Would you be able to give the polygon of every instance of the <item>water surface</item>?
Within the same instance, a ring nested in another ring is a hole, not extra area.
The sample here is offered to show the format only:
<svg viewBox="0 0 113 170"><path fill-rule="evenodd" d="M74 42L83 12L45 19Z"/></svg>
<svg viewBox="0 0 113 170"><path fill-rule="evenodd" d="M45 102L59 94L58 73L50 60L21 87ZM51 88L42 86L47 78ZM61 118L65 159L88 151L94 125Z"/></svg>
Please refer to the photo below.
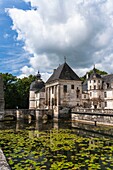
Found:
<svg viewBox="0 0 113 170"><path fill-rule="evenodd" d="M25 122L15 122L11 121L11 122L0 123L0 146L4 152L8 162L10 165L11 169L30 170L60 170L60 169L64 170L68 169L79 170L90 170L94 169L94 170L98 169L107 170L113 169L113 128L109 127L99 127L88 125L73 123L65 121L55 122L50 121L50 122Z"/></svg>

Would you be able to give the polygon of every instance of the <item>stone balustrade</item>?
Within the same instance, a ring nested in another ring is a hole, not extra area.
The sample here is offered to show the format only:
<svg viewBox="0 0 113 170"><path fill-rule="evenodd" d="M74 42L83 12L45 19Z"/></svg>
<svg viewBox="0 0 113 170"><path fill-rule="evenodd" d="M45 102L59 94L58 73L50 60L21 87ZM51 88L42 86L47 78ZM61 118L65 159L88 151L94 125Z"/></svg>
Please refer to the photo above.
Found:
<svg viewBox="0 0 113 170"><path fill-rule="evenodd" d="M93 113L102 114L113 114L113 109L97 109L85 108L75 107L77 108L73 108L71 112L74 113L74 112L77 113L75 112L80 113L86 113L95 114Z"/></svg>

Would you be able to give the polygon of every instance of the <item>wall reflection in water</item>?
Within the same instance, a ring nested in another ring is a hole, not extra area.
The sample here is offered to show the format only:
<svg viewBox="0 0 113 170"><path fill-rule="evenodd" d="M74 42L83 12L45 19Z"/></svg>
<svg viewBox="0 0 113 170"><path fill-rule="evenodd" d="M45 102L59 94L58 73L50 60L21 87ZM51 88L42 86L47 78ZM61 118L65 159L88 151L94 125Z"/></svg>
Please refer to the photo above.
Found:
<svg viewBox="0 0 113 170"><path fill-rule="evenodd" d="M61 121L49 121L45 120L43 121L39 121L25 120L23 121L8 121L0 122L0 130L7 130L11 129L17 132L17 131L22 130L28 130L29 134L30 139L31 138L34 136L40 137L39 136L39 132L44 131L49 131L53 129L74 129L75 132L76 130L76 134L79 135L90 137L104 136L112 137L113 139L113 127L106 127L100 126L88 125L80 123L75 122Z"/></svg>

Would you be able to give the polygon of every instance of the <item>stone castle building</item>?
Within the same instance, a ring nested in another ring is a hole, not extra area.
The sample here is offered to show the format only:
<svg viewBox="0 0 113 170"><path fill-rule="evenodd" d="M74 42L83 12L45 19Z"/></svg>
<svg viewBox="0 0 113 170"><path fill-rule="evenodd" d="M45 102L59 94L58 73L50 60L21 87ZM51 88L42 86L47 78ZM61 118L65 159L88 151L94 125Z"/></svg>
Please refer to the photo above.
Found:
<svg viewBox="0 0 113 170"><path fill-rule="evenodd" d="M29 109L34 109L38 108L42 109L46 108L54 111L54 114L59 112L59 110L65 107L71 107L69 108L75 107L79 107L97 109L113 109L113 74L104 76L102 76L96 73L96 70L94 66L93 72L89 77L87 73L87 78L85 82L83 84L82 82L78 76L65 61L64 64L60 65L56 70L55 68L53 73L47 81L46 83L42 82L41 76L38 72L37 79L33 82L31 83L30 90L29 105Z"/></svg>
<svg viewBox="0 0 113 170"><path fill-rule="evenodd" d="M85 82L83 84L83 92L82 97L83 107L89 107L95 109L113 109L113 74L102 76L96 73L96 70L94 66L93 73L88 77L87 75L87 78Z"/></svg>
<svg viewBox="0 0 113 170"><path fill-rule="evenodd" d="M1 121L4 117L4 104L5 106L4 98L4 94L3 81L1 74L0 76L0 119Z"/></svg>
<svg viewBox="0 0 113 170"><path fill-rule="evenodd" d="M45 100L45 83L42 81L40 73L38 71L37 77L36 75L36 80L32 82L30 86L29 99L29 109L31 109L38 108L38 109L43 107L44 105L45 107L45 102L44 104Z"/></svg>
<svg viewBox="0 0 113 170"><path fill-rule="evenodd" d="M82 104L81 98L82 94L82 82L75 72L71 69L67 63L65 61L65 63L61 65L56 69L54 71L50 78L47 81L45 85L46 102L46 106L51 110L54 110L54 115L58 113L59 111L59 109L61 109L64 107L71 107L78 106Z"/></svg>

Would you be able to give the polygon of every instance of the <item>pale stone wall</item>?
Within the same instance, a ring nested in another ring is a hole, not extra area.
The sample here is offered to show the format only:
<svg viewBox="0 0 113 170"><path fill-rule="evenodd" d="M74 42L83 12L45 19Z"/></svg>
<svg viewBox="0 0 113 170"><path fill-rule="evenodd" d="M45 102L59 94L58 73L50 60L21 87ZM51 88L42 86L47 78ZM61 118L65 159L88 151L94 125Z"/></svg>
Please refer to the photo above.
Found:
<svg viewBox="0 0 113 170"><path fill-rule="evenodd" d="M85 113L81 114L77 113L74 113L70 116L72 116L72 120L74 121L78 121L83 122L87 124L102 125L109 125L113 126L113 115L109 114L108 115L102 114L98 114L94 113L90 114Z"/></svg>
<svg viewBox="0 0 113 170"><path fill-rule="evenodd" d="M45 92L40 92L35 94L36 108L44 109L45 107Z"/></svg>
<svg viewBox="0 0 113 170"><path fill-rule="evenodd" d="M2 150L0 148L0 170L11 170L7 162L4 154Z"/></svg>
<svg viewBox="0 0 113 170"><path fill-rule="evenodd" d="M82 92L81 81L68 80L62 81L60 79L60 99L61 105L67 105L72 106L81 105ZM67 85L67 91L65 94L64 89L64 85ZM74 89L71 88L72 85L74 85ZM78 97L77 94L77 90L79 90Z"/></svg>
<svg viewBox="0 0 113 170"><path fill-rule="evenodd" d="M30 91L29 96L29 109L33 109L36 108L35 93L35 91Z"/></svg>
<svg viewBox="0 0 113 170"><path fill-rule="evenodd" d="M107 105L108 106L104 108L107 109L113 109L113 99L111 100L106 100Z"/></svg>
<svg viewBox="0 0 113 170"><path fill-rule="evenodd" d="M49 108L52 109L52 107L57 106L72 106L81 105L82 103L82 90L81 81L69 80L60 80L49 84L46 84L46 101L48 106L49 104ZM64 92L64 88L65 84L67 87L67 92ZM72 90L72 86L73 84L74 88ZM78 89L79 93L77 91ZM77 95L78 93L78 97Z"/></svg>
<svg viewBox="0 0 113 170"><path fill-rule="evenodd" d="M102 79L98 79L94 78L96 79L88 80L88 90L94 89L94 86L96 86L96 89L100 89L102 86ZM94 82L94 80L95 80L95 81Z"/></svg>
<svg viewBox="0 0 113 170"><path fill-rule="evenodd" d="M4 100L4 95L3 82L2 76L0 74L0 120L3 120L4 116L4 107L5 103Z"/></svg>

